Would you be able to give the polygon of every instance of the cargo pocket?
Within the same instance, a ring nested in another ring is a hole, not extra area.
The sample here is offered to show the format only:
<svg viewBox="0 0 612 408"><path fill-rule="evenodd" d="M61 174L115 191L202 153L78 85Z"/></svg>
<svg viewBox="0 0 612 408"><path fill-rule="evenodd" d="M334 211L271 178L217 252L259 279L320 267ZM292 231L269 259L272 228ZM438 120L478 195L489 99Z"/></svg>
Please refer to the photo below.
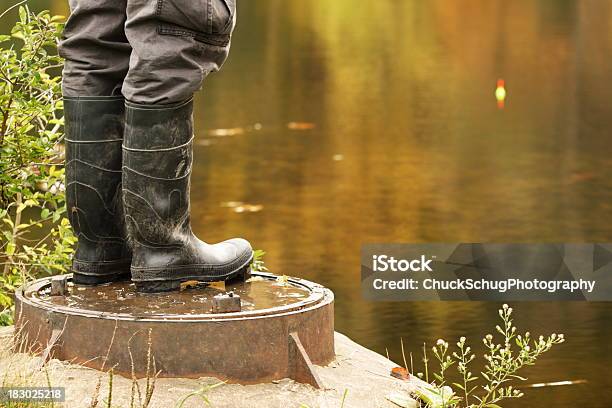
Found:
<svg viewBox="0 0 612 408"><path fill-rule="evenodd" d="M159 21L158 32L165 35L187 36L204 43L220 46L226 46L229 42L231 33L233 29L234 16L236 7L235 0L158 0L156 13Z"/></svg>

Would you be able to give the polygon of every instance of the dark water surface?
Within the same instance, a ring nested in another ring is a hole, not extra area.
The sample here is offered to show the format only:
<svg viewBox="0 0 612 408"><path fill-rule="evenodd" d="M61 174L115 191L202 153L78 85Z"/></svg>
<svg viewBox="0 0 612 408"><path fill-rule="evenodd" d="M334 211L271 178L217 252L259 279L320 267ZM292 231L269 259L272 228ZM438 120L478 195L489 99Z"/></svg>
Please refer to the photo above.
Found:
<svg viewBox="0 0 612 408"><path fill-rule="evenodd" d="M239 17L230 57L221 73L212 75L197 98L197 143L192 195L194 231L211 242L240 234L267 253L266 262L273 273L293 275L320 282L336 291L336 329L384 355L386 347L394 360L401 361L400 337L415 354L424 341L431 344L441 337L451 340L463 335L478 349L481 336L495 330L498 303L375 303L363 301L360 294L360 245L372 242L612 242L612 65L612 2L607 0L533 0L393 1L256 0L239 2ZM587 384L528 390L523 402L509 402L503 407L611 407L612 303L514 303L517 325L533 334L563 332L568 341L524 372L530 383L586 379ZM505 109L498 109L494 94L497 79L504 79L508 93ZM55 11L65 11L64 1L53 1Z"/></svg>
<svg viewBox="0 0 612 408"><path fill-rule="evenodd" d="M231 293L240 297L241 311L246 312L292 305L305 300L311 293L308 289L283 280L279 281L264 279L260 277L255 277L246 282L216 282L210 285L204 284L198 284L194 281L185 286L184 290L151 294L137 292L134 284L129 281L118 282L97 286L87 286L68 284L68 294L64 296L50 296L50 287L46 288L40 292L35 292L32 296L49 303L85 310L115 314L126 314L139 317L174 316L193 316L213 313L213 297L217 295Z"/></svg>

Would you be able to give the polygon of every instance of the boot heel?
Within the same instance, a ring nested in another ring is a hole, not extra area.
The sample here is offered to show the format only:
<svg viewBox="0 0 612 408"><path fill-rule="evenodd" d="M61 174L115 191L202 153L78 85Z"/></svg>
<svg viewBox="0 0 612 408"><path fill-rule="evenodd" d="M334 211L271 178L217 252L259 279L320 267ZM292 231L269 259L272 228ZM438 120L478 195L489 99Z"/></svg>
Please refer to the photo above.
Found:
<svg viewBox="0 0 612 408"><path fill-rule="evenodd" d="M169 280L167 281L150 281L134 282L137 291L143 293L167 292L179 290L181 285L181 280Z"/></svg>
<svg viewBox="0 0 612 408"><path fill-rule="evenodd" d="M73 259L72 267L68 270L73 274L72 282L76 284L90 286L102 284L129 279L130 275L130 266L131 260L127 259L108 262L89 262L76 259Z"/></svg>
<svg viewBox="0 0 612 408"><path fill-rule="evenodd" d="M122 281L129 280L130 274L129 270L126 271L101 275L88 275L82 274L78 272L72 271L73 275L72 282L77 285L92 286L104 284L118 281Z"/></svg>
<svg viewBox="0 0 612 408"><path fill-rule="evenodd" d="M243 267L234 274L227 279L226 280L227 283L244 282L251 278L251 274L252 274L250 263Z"/></svg>

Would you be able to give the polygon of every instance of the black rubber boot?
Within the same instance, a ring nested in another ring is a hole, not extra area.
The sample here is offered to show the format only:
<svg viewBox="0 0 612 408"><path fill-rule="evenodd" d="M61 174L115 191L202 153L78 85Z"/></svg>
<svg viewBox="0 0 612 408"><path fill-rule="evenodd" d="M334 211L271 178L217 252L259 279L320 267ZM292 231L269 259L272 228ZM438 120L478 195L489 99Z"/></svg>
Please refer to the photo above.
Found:
<svg viewBox="0 0 612 408"><path fill-rule="evenodd" d="M68 217L78 241L72 264L73 282L79 284L93 285L111 282L128 277L131 260L131 254L126 242L121 199L122 152L121 145L123 137L124 119L124 99L120 97L64 97L66 161L66 201Z"/></svg>
<svg viewBox="0 0 612 408"><path fill-rule="evenodd" d="M131 270L132 280L140 292L157 292L178 289L181 282L190 280L205 281L218 281L236 278L245 279L249 276L253 252L247 240L236 238L212 245L201 241L192 233L190 222L190 209L189 196L192 161L193 120L192 115L194 103L190 100L176 105L143 105L126 102L126 126L123 150L123 196L126 222L133 255Z"/></svg>

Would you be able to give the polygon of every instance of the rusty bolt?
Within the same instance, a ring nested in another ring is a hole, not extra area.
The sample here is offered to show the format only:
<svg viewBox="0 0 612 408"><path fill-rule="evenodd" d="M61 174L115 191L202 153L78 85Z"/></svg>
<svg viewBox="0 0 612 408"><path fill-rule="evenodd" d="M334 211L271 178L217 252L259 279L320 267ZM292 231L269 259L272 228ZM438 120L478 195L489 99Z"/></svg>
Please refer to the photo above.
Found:
<svg viewBox="0 0 612 408"><path fill-rule="evenodd" d="M51 296L65 296L67 293L67 278L64 274L59 276L53 276L51 279Z"/></svg>
<svg viewBox="0 0 612 408"><path fill-rule="evenodd" d="M213 297L213 313L222 313L241 312L241 305L240 296L237 295L230 291L226 293L220 294Z"/></svg>

